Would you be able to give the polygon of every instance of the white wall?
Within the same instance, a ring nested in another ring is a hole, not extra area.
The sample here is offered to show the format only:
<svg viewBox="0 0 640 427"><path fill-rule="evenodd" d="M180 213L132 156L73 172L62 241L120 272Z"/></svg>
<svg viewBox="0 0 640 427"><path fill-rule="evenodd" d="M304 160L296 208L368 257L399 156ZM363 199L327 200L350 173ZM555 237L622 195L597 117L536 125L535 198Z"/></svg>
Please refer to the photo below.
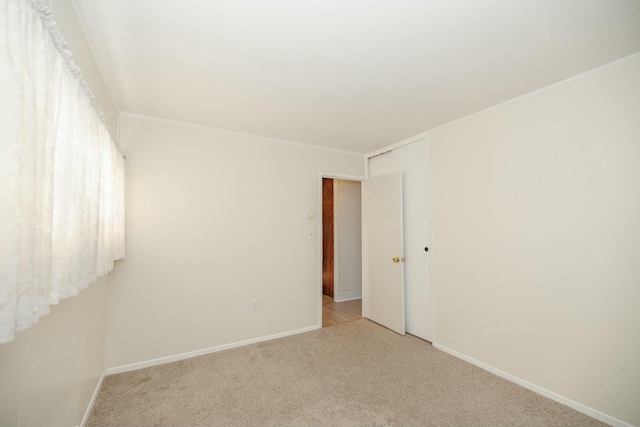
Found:
<svg viewBox="0 0 640 427"><path fill-rule="evenodd" d="M14 341L0 346L0 426L79 426L105 369L105 345L107 310L107 292L108 277L103 276L77 297L66 299L51 308L51 313L32 327L17 334Z"/></svg>
<svg viewBox="0 0 640 427"><path fill-rule="evenodd" d="M259 137L123 114L121 118L121 144L126 154L127 256L115 273L112 289L108 365L115 368L257 338L318 326L319 245L306 237L309 229L318 230L317 219L307 220L308 209L319 211L318 181L320 172L363 176L363 155L321 149ZM260 310L252 311L252 298L260 298Z"/></svg>
<svg viewBox="0 0 640 427"><path fill-rule="evenodd" d="M109 275L82 291L79 296L66 300L51 308L51 312L30 329L18 333L14 341L0 346L0 426L73 426L81 423L102 377L105 367L108 288ZM48 1L42 2L52 7L53 16L74 55L75 62L81 69L106 117L108 124L115 134L117 130L117 111L110 98L104 82L93 59L89 46L71 4L71 0L54 0L51 5Z"/></svg>
<svg viewBox="0 0 640 427"><path fill-rule="evenodd" d="M334 179L334 245L335 251L334 298L337 302L362 298L362 232L361 181Z"/></svg>
<svg viewBox="0 0 640 427"><path fill-rule="evenodd" d="M436 334L435 343L625 422L640 426L640 204L640 57L636 57L429 132L430 168L433 196L433 242Z"/></svg>

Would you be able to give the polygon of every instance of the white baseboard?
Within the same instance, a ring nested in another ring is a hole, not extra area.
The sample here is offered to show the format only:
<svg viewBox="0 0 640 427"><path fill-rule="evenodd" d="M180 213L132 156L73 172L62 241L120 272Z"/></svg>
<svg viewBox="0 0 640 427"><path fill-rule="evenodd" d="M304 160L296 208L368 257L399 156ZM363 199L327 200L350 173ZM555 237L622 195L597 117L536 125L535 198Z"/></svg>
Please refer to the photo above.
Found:
<svg viewBox="0 0 640 427"><path fill-rule="evenodd" d="M107 369L106 374L109 375L121 373L140 369L186 359L225 350L280 338L320 329L321 325L317 325L300 329L271 335L212 347L155 359L121 366Z"/></svg>
<svg viewBox="0 0 640 427"><path fill-rule="evenodd" d="M337 302L343 302L345 301L361 299L362 297L362 293L361 289L356 291L352 291L344 292L335 295L334 300Z"/></svg>
<svg viewBox="0 0 640 427"><path fill-rule="evenodd" d="M102 374L95 389L91 399L83 417L80 427L84 427L88 421L89 418L104 380L106 376L106 371L102 373Z"/></svg>
<svg viewBox="0 0 640 427"><path fill-rule="evenodd" d="M567 406L591 417L615 427L633 427L631 424L606 414L541 387L487 364L479 361L435 342L431 344L436 348L503 378L539 394Z"/></svg>

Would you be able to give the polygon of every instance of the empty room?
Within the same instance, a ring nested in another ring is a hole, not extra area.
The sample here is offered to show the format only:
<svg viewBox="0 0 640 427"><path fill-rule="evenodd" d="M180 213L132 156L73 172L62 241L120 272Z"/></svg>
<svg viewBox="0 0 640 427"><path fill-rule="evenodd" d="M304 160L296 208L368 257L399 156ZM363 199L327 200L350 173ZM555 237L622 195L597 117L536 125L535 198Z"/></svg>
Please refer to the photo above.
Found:
<svg viewBox="0 0 640 427"><path fill-rule="evenodd" d="M640 426L640 3L636 0L324 0L210 0L0 0L0 427L73 426ZM335 310L323 328L323 304Z"/></svg>

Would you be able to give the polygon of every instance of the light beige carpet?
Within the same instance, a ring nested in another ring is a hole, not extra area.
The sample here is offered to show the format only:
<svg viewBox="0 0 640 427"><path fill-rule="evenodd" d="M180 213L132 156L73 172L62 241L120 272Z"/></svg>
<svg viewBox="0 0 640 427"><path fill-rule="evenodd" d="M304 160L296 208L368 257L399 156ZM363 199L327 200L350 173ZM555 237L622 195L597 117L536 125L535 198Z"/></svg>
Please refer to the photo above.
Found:
<svg viewBox="0 0 640 427"><path fill-rule="evenodd" d="M598 421L435 349L428 343L415 337L399 335L365 319L342 325L136 371L109 376L105 379L87 426L590 426L605 425Z"/></svg>

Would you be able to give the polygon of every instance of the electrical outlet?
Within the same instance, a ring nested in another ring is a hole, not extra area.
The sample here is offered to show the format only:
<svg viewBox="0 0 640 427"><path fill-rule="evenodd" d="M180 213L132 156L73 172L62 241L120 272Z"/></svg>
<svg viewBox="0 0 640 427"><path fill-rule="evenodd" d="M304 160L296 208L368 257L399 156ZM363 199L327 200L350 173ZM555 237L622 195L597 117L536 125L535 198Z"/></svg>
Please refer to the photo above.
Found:
<svg viewBox="0 0 640 427"><path fill-rule="evenodd" d="M259 310L259 300L258 298L254 298L252 301L252 310L255 311Z"/></svg>

